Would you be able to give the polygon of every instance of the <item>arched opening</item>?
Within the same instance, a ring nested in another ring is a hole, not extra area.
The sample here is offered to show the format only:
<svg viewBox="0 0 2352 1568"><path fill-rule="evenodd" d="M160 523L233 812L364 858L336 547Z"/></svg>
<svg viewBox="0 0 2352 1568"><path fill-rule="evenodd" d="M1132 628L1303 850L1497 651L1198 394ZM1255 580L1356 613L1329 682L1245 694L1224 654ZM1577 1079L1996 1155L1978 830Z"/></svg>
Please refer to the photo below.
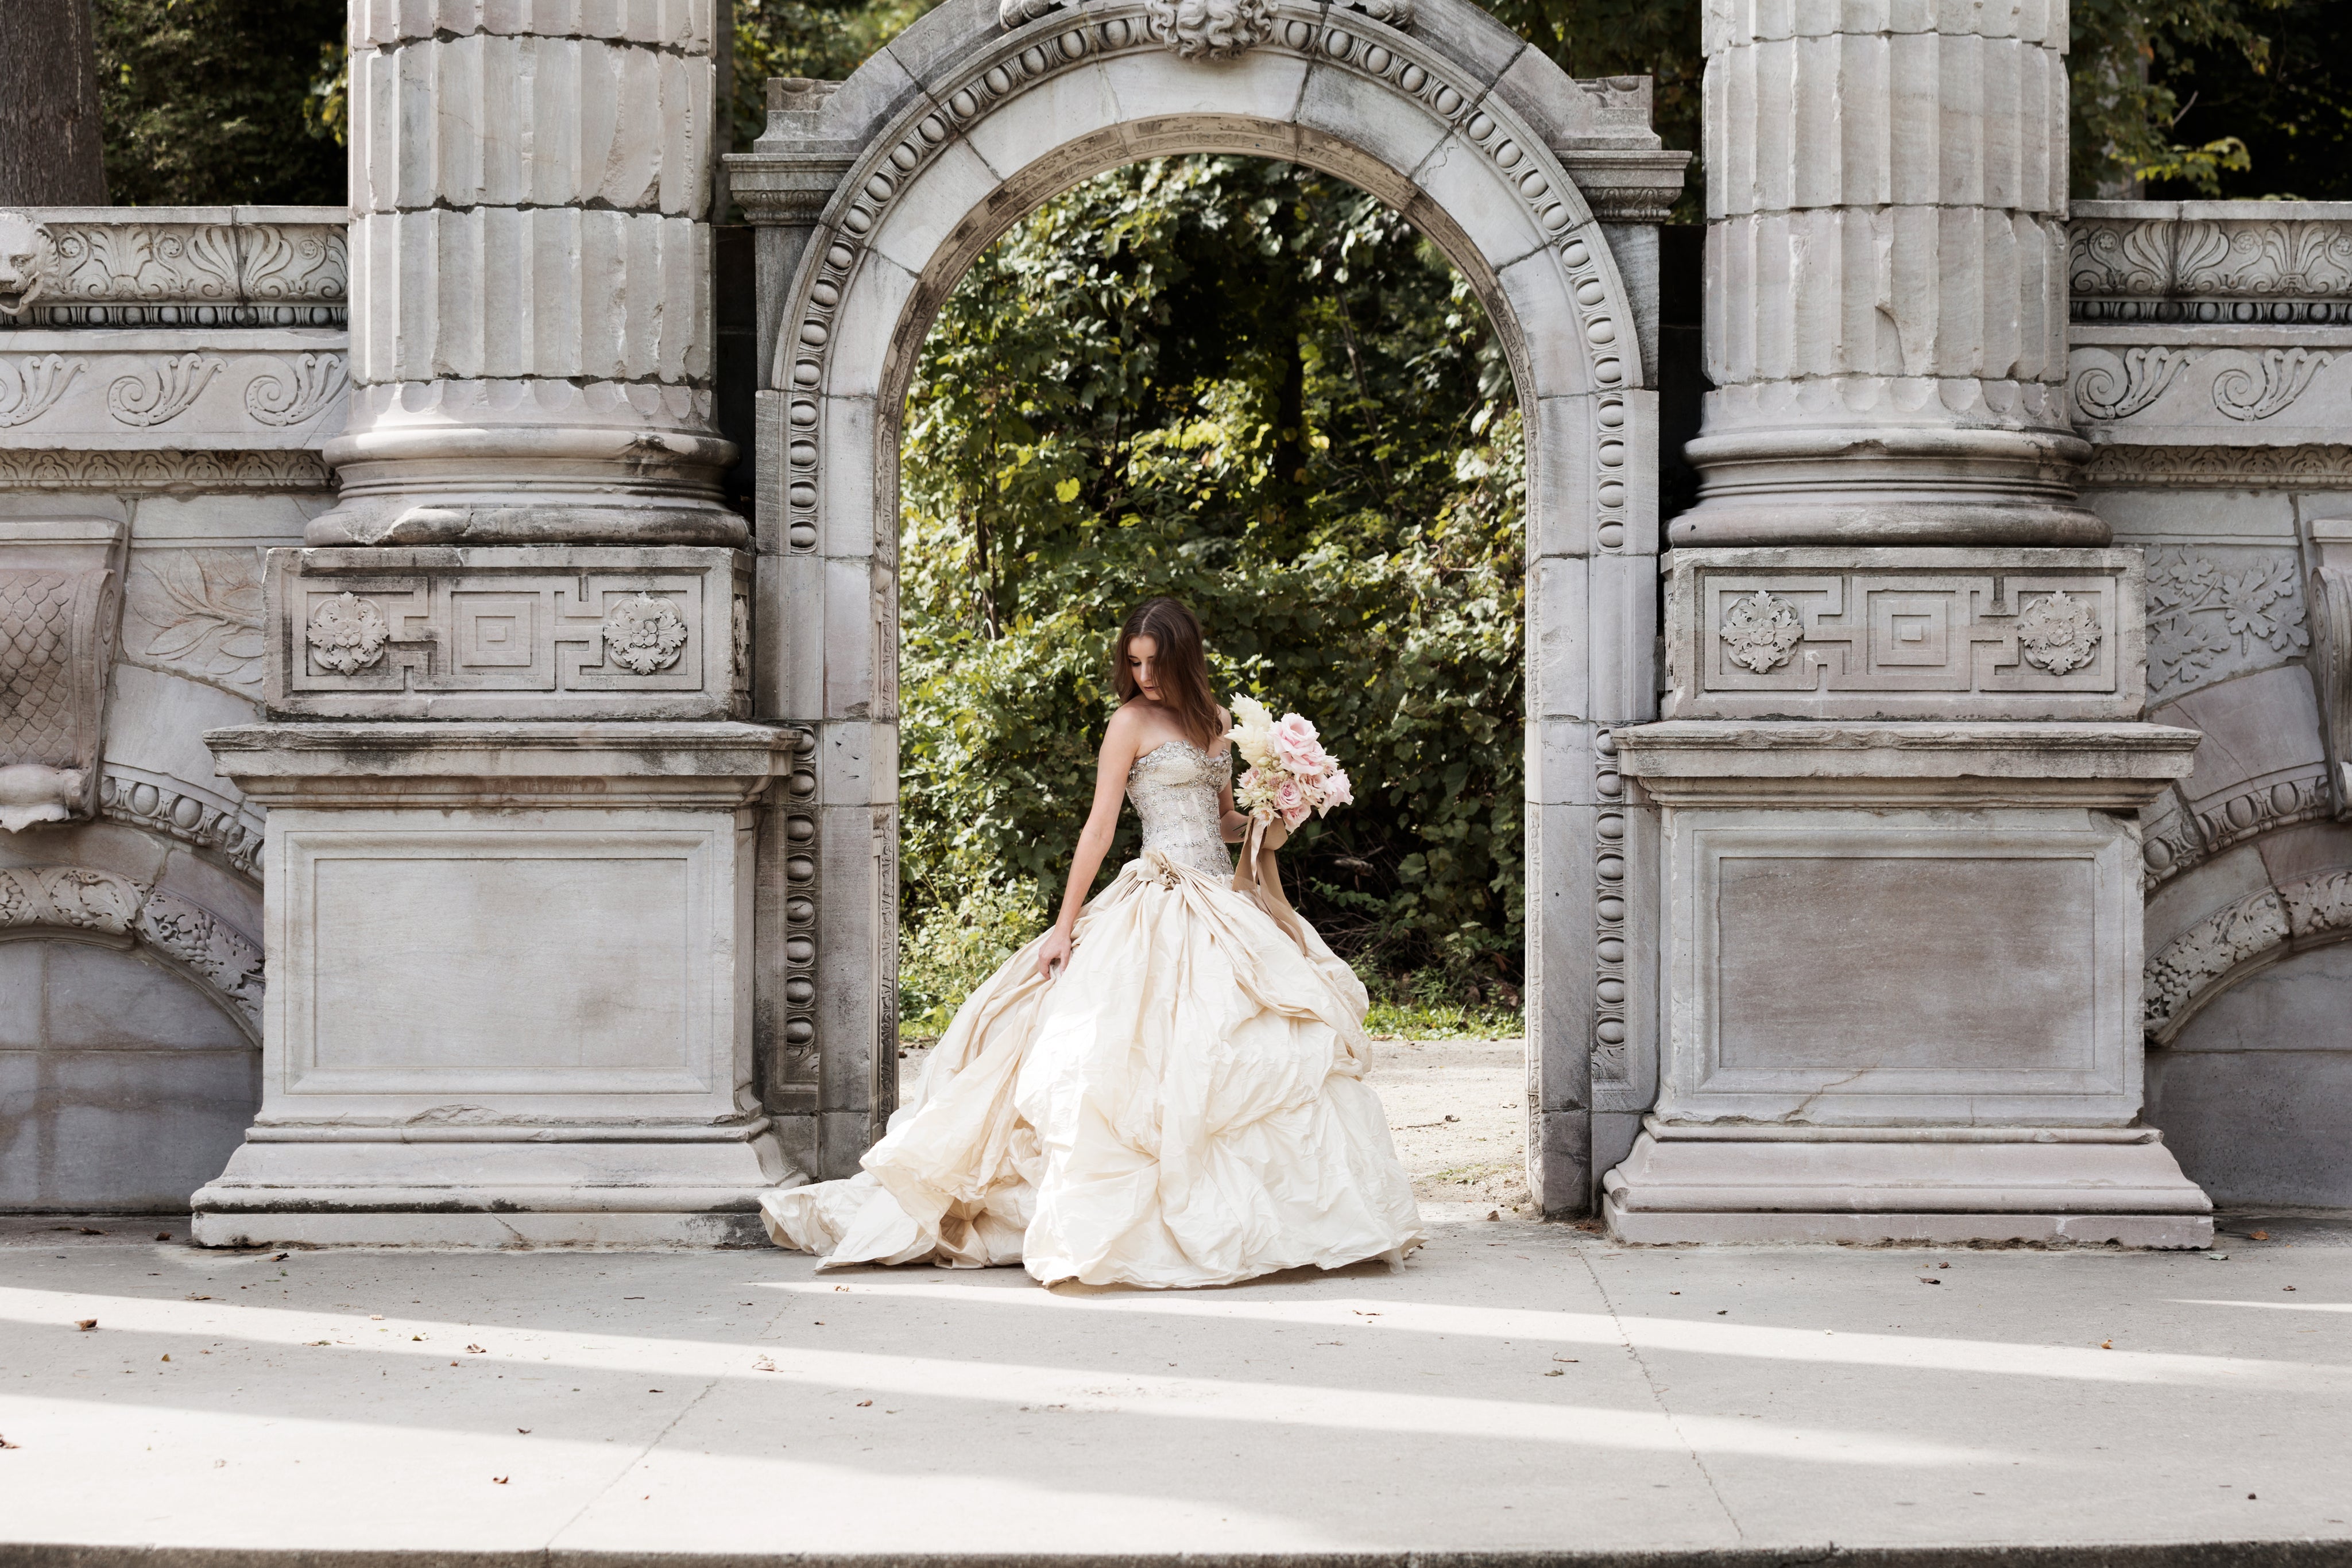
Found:
<svg viewBox="0 0 2352 1568"><path fill-rule="evenodd" d="M1655 394L1646 390L1636 319L1604 231L1550 149L1582 136L1614 146L1595 119L1607 85L1579 86L1468 5L1433 5L1404 30L1346 10L1288 17L1239 59L1187 59L1157 40L1144 5L1121 4L998 20L971 7L936 10L747 160L789 179L841 148L858 151L824 177L831 192L772 314L776 351L765 376L761 710L806 727L811 762L800 799L776 808L774 889L762 922L782 956L765 982L777 1058L770 1104L802 1124L798 1149L815 1175L847 1175L891 1108L897 1030L899 521L898 422L928 330L943 300L984 249L1045 200L1105 171L1165 154L1237 153L1280 160L1344 180L1394 207L1458 269L1493 325L1528 431L1525 827L1529 1185L1546 1212L1579 1212L1590 1203L1595 1170L1628 1147L1654 1077L1654 807L1625 799L1611 732L1655 713Z"/></svg>
<svg viewBox="0 0 2352 1568"><path fill-rule="evenodd" d="M1103 643L1125 608L1157 591L1185 599L1207 623L1216 686L1307 713L1361 782L1355 805L1306 826L1282 855L1291 898L1372 989L1376 1035L1473 1037L1432 1049L1400 1043L1374 1069L1429 1196L1524 1203L1523 706L1526 440L1507 361L1466 279L1395 210L1349 183L1295 164L1218 154L1152 159L1086 180L1014 223L954 286L929 327L901 414L898 1070L903 1082L963 994L1047 923L1093 790L1093 748L1110 711ZM1137 852L1131 815L1096 885Z"/></svg>

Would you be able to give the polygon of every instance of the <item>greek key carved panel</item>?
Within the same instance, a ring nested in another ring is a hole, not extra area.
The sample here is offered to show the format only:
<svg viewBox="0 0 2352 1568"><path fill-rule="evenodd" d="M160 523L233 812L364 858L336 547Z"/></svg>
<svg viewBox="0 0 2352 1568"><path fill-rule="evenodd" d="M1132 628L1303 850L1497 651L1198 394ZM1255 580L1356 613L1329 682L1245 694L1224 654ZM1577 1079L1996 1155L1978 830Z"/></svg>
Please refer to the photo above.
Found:
<svg viewBox="0 0 2352 1568"><path fill-rule="evenodd" d="M1675 555L1668 600L1668 716L2131 717L2140 706L2137 570L2133 552L2033 550L1950 552L1870 550L1858 564L1853 552L1685 550Z"/></svg>
<svg viewBox="0 0 2352 1568"><path fill-rule="evenodd" d="M750 631L751 558L724 549L681 547L641 549L577 547L562 549L285 549L270 551L268 580L269 653L264 701L275 711L318 716L629 717L714 718L740 716L749 705L740 653Z"/></svg>

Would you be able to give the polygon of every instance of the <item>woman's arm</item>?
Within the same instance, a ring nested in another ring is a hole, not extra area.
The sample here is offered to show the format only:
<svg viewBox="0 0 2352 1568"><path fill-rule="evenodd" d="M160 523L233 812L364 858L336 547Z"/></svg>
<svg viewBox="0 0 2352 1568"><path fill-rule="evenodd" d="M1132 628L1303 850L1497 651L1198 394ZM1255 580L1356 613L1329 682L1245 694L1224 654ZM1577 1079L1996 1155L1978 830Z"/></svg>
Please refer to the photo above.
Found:
<svg viewBox="0 0 2352 1568"><path fill-rule="evenodd" d="M1232 783L1229 779L1220 789L1221 830L1223 842L1237 843L1243 841L1246 833L1249 819L1235 808Z"/></svg>
<svg viewBox="0 0 2352 1568"><path fill-rule="evenodd" d="M1113 841L1124 798L1127 776L1137 756L1137 721L1123 709L1113 716L1099 754L1097 787L1089 817L1079 837L1059 917L1041 947L1037 960L1037 974L1050 979L1054 967L1067 961L1072 949L1075 925L1097 872Z"/></svg>

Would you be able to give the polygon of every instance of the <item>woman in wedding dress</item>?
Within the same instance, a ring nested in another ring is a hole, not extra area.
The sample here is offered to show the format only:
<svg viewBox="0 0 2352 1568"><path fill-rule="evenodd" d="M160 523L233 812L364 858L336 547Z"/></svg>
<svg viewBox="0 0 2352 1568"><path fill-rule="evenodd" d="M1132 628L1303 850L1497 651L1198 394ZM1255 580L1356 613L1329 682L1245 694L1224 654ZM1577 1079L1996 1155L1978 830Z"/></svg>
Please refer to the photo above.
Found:
<svg viewBox="0 0 2352 1568"><path fill-rule="evenodd" d="M1116 644L1117 710L1101 747L1095 800L1076 849L1059 919L970 995L856 1177L765 1194L765 1225L778 1245L820 1254L823 1266L924 1261L963 1267L1022 1263L1036 1280L1161 1288L1222 1285L1305 1264L1331 1269L1381 1256L1396 1262L1421 1239L1420 1218L1376 1093L1365 1084L1367 992L1349 968L1282 899L1270 847L1237 870L1225 844L1244 839L1249 819L1234 810L1229 716L1213 702L1198 621L1176 601L1160 598L1130 614ZM1086 897L1114 836L1123 796L1133 800L1143 827L1142 851L1096 899Z"/></svg>

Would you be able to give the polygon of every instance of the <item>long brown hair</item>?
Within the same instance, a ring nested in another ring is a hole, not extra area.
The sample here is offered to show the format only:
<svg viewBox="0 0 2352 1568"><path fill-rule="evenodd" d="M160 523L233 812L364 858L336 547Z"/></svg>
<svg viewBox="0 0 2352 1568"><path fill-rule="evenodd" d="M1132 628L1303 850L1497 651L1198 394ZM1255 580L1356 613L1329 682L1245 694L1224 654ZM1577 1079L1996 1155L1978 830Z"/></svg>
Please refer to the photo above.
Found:
<svg viewBox="0 0 2352 1568"><path fill-rule="evenodd" d="M1138 697L1141 690L1129 664L1129 644L1141 635L1155 640L1160 703L1188 737L1204 749L1212 747L1223 729L1212 694L1200 623L1192 612L1174 598L1155 597L1136 607L1123 623L1114 652L1114 682L1122 703Z"/></svg>

